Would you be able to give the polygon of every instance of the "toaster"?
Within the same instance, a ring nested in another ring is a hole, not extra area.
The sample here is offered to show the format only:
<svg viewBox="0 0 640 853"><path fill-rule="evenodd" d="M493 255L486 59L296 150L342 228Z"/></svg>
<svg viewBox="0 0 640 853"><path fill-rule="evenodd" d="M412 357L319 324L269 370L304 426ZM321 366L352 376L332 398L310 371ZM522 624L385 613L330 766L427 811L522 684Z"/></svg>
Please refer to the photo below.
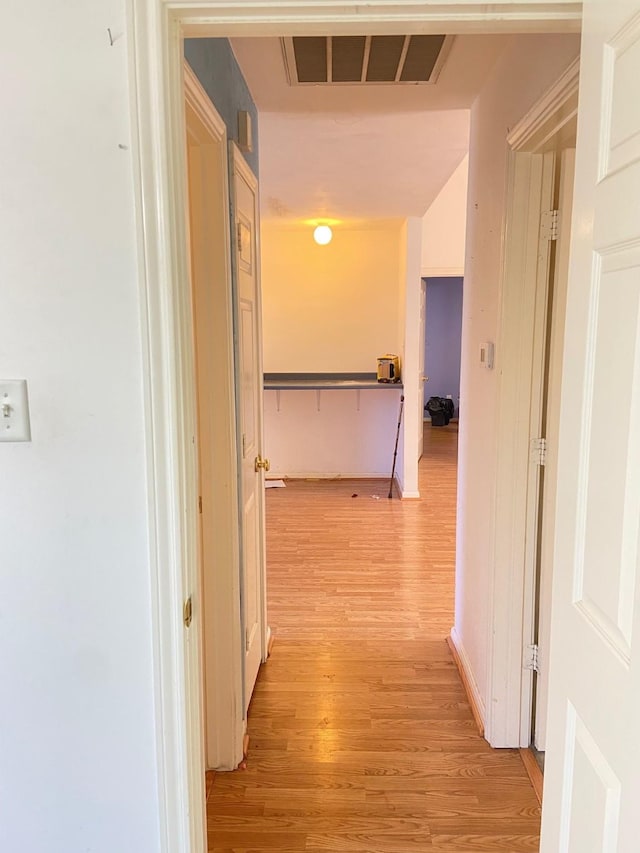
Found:
<svg viewBox="0 0 640 853"><path fill-rule="evenodd" d="M400 381L400 376L399 359L397 355L389 354L377 358L377 382L394 383Z"/></svg>

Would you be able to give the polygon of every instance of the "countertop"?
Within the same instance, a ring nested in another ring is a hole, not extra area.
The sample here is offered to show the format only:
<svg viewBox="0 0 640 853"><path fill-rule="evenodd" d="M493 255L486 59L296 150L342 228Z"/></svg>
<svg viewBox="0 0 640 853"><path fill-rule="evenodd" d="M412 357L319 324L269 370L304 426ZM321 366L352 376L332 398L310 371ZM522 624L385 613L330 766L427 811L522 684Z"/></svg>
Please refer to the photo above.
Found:
<svg viewBox="0 0 640 853"><path fill-rule="evenodd" d="M377 373L264 373L264 390L386 390L403 389L402 382L391 383L377 382Z"/></svg>

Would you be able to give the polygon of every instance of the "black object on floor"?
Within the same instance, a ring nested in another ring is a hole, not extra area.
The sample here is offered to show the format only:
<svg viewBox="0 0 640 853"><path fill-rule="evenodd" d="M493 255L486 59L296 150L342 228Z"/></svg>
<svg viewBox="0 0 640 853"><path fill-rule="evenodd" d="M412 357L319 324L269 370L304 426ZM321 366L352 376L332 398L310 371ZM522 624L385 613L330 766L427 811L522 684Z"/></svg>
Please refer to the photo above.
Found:
<svg viewBox="0 0 640 853"><path fill-rule="evenodd" d="M444 426L449 424L450 420L454 413L453 399L434 396L431 396L425 406L425 408L430 416L432 426Z"/></svg>

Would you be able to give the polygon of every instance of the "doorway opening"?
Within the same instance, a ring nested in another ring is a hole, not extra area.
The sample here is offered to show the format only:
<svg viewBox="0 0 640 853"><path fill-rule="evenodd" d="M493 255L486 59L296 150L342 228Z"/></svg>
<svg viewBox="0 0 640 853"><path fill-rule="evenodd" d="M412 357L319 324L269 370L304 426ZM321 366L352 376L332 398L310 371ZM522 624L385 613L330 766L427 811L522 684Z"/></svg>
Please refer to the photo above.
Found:
<svg viewBox="0 0 640 853"><path fill-rule="evenodd" d="M519 289L504 289L501 313L502 364L498 432L499 446L494 544L494 589L509 590L502 601L495 594L492 600L496 632L490 639L492 666L489 679L506 679L512 710L495 702L488 711L487 724L490 743L520 743L524 760L541 797L548 689L551 595L557 455L565 304L568 269L578 85L578 64L577 60L510 133L509 198L505 251L505 279L521 282ZM511 620L510 626L495 614L502 608ZM514 564L521 568L514 576Z"/></svg>
<svg viewBox="0 0 640 853"><path fill-rule="evenodd" d="M159 72L157 79L153 80L153 74L149 75L150 68L140 69L141 81L140 88L146 92L145 87L163 92L157 102L162 102L164 110L165 106L174 120L179 112L178 103L179 99L176 87L175 69L177 60L177 47L179 38L174 46L167 49L164 43L159 54L152 48L153 60L150 64L158 63L154 70ZM165 161L158 164L159 172L157 177L149 177L149 173L145 173L145 182L147 186L156 182L162 185L162 192L158 193L160 199L166 198L165 191L169 192L168 196L171 200L170 204L177 209L173 211L174 217L177 210L181 209L183 198L179 180L175 180L176 157L172 156L177 152L173 151L171 156L167 157ZM182 281L184 276L185 258L180 256L180 248L175 246L181 241L174 241L172 234L172 239L167 241L163 240L158 241L158 258L167 250L167 246L171 247L171 252L175 252L176 256L172 256L172 263L167 266L166 270L160 273L161 287L166 289L169 294L173 285L165 287L166 282L170 282L170 275L176 272L176 267L180 268L176 278ZM156 136L165 140L160 147L163 148L167 142L160 127L167 116L163 114L152 118L149 125L141 129L140 133L142 142L141 148L146 151L147 147L144 143L145 135L156 140ZM152 42L157 38L157 32L152 28L143 28L143 35L138 37L143 41L148 36ZM165 90L165 73L166 68L165 63L168 58L170 70L167 75L168 83L167 87L168 95L166 101L164 96ZM184 529L182 532L187 540L191 535L195 539L194 528L192 524L188 531ZM178 461L178 465L182 465L186 471L192 463L181 457ZM148 220L149 216L154 216L154 208L152 203L151 207L146 209L145 214ZM170 624L173 637L176 628L175 617L171 617ZM175 23L175 31L179 33L181 25L174 21L171 26ZM167 741L165 745L167 749L172 748L167 734ZM148 227L145 233L147 240L152 230ZM179 145L174 138L169 147ZM141 99L146 104L147 100L146 95L142 94ZM177 642L174 648L181 649L181 643ZM183 370L181 366L176 375L182 375ZM159 263L154 268L162 269L162 263ZM163 312L167 310L166 302L162 307ZM169 315L176 306L171 303L172 307L169 311ZM148 146L156 153L156 147ZM179 844L172 849L181 849ZM191 522L193 518L189 516L187 521ZM176 160L180 160L180 151ZM162 220L162 216L158 216L158 221ZM158 60L161 53L163 60ZM171 190L167 190L167 186L171 186ZM184 338L185 329L181 333ZM171 68L171 63L173 63L173 72ZM153 30L153 35L148 34ZM217 26L223 26L222 22ZM169 370L173 369L170 364ZM144 198L148 200L146 194ZM166 281L162 276L166 276Z"/></svg>

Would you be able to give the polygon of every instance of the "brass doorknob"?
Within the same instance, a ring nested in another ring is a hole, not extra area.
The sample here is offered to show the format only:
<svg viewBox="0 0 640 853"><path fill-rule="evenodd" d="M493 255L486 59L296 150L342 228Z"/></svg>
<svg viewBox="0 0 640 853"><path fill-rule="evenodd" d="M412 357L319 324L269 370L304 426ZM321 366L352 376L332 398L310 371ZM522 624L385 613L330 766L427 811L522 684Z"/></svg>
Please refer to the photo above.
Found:
<svg viewBox="0 0 640 853"><path fill-rule="evenodd" d="M263 459L259 454L255 459L254 468L255 472L259 472L262 468L266 472L270 471L270 463L268 459Z"/></svg>

